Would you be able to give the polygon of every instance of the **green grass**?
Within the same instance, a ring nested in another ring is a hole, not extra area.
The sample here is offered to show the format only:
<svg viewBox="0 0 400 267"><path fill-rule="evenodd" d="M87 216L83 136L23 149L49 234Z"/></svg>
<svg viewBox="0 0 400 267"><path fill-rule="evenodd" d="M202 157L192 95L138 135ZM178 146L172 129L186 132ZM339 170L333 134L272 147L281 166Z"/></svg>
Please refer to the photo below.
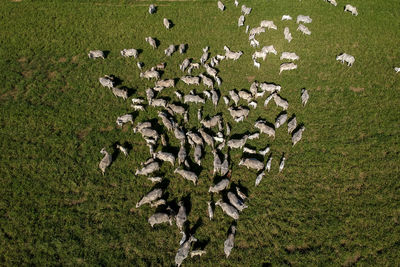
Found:
<svg viewBox="0 0 400 267"><path fill-rule="evenodd" d="M181 77L178 66L185 57L200 58L204 46L210 46L211 54L222 53L224 44L245 53L238 61L224 61L218 66L223 83L219 91L225 96L230 89L249 88L251 79L282 84L282 95L291 103L287 114L296 114L298 122L306 126L302 141L293 148L284 126L278 130L275 142L264 136L248 143L260 149L270 143L274 159L272 172L266 175L258 188L254 186L256 173L237 166L242 153L232 150L232 182L248 188L248 208L239 215L234 249L227 260L223 253L223 244L232 221L217 207L214 221L209 221L206 215L206 201L210 199L208 188L212 182L212 156L208 147L197 187L174 175L169 164L164 164L161 171L169 181L167 189L170 202L190 195L192 207L189 215L190 227L199 226L195 234L208 253L200 258L186 259L183 264L190 266L227 265L231 266L292 265L398 265L400 256L399 104L400 77L392 68L400 65L400 5L398 1L353 1L359 12L358 18L342 11L343 1L335 8L321 0L239 1L254 9L245 22L253 26L265 19L274 20L279 29L257 36L262 46L273 44L278 51L294 51L299 55L298 70L278 74L280 61L276 55L268 57L259 70L253 67L250 56L254 49L249 46L244 28L236 28L240 10L226 0L227 11L219 12L215 1L158 1L158 12L151 16L146 12L150 1L30 1L14 2L2 0L0 12L0 106L0 264L8 265L172 265L180 240L179 229L162 224L152 229L146 219L155 212L148 206L134 208L137 201L154 186L144 177L135 177L134 172L148 156L148 149L141 137L131 132L131 126L116 128L116 117L131 111L129 101L118 100L107 90L99 87L98 78L106 74L113 74L123 79L123 85L135 90L134 96L145 96L144 90L154 84L140 79L135 60L122 58L118 51L131 47L142 49L139 60L145 62L146 68L165 61L167 65L163 78ZM209 101L203 112L208 116L221 111L232 126L232 135L255 130L250 123L260 116L272 122L280 110L272 105L252 111L247 121L234 126L222 100L215 111ZM111 150L115 142L129 142L134 148L127 159L119 156L103 177L98 167L102 146ZM282 14L312 16L311 36L301 36L294 22L280 22ZM170 59L162 53L168 44L189 43L187 55L174 54ZM335 56L343 51L352 54L357 60L351 69L335 61ZM106 60L89 60L86 53L93 49L110 50ZM137 122L154 118L158 110L150 109L134 118ZM162 44L154 52L143 39L148 36L156 37ZM309 90L310 100L304 109L300 102L300 90L303 86ZM284 173L278 174L278 161L283 151L288 156ZM196 116L198 105L189 108L192 121L187 128L198 127ZM283 38L283 28L287 24L294 36L290 45ZM168 31L161 25L165 16L176 25ZM197 87L185 87L180 81L176 88L186 93ZM164 90L160 95L173 98L172 90ZM177 148L178 142L170 135L171 144Z"/></svg>

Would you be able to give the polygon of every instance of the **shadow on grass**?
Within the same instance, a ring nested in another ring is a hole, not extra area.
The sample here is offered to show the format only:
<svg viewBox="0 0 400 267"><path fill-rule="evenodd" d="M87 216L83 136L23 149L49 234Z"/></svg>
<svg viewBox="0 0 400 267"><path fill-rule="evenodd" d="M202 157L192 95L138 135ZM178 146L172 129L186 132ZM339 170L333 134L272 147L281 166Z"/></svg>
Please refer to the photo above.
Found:
<svg viewBox="0 0 400 267"><path fill-rule="evenodd" d="M104 50L103 52L105 60L107 57L108 59L108 57L110 53L110 51L108 50Z"/></svg>
<svg viewBox="0 0 400 267"><path fill-rule="evenodd" d="M198 218L196 222L193 226L192 228L188 229L189 236L191 236L195 235L196 231L200 228L199 227L203 225L203 223L202 218Z"/></svg>
<svg viewBox="0 0 400 267"><path fill-rule="evenodd" d="M193 250L204 250L206 246L207 246L210 241L210 237L205 238L207 239L202 240L198 240L198 241L194 243L193 248Z"/></svg>
<svg viewBox="0 0 400 267"><path fill-rule="evenodd" d="M265 120L264 118L258 117L256 121L262 121L268 126L274 129L275 131L275 125L272 123Z"/></svg>
<svg viewBox="0 0 400 267"><path fill-rule="evenodd" d="M183 200L181 200L183 205L186 209L186 214L189 215L192 209L191 198L191 194L190 194L186 195L186 196L181 199Z"/></svg>
<svg viewBox="0 0 400 267"><path fill-rule="evenodd" d="M123 90L127 92L128 98L132 96L136 91L134 88L132 88L125 86L121 86L119 89Z"/></svg>
<svg viewBox="0 0 400 267"><path fill-rule="evenodd" d="M297 125L297 126L293 131L291 135L293 138L294 134L296 134L303 126L304 128L304 123L301 123Z"/></svg>
<svg viewBox="0 0 400 267"><path fill-rule="evenodd" d="M239 180L238 183L239 184L237 184L233 182L231 185L232 190L234 187L236 191L236 188L238 188L240 192L241 192L248 197L249 196L249 192L248 188L242 185L241 180Z"/></svg>

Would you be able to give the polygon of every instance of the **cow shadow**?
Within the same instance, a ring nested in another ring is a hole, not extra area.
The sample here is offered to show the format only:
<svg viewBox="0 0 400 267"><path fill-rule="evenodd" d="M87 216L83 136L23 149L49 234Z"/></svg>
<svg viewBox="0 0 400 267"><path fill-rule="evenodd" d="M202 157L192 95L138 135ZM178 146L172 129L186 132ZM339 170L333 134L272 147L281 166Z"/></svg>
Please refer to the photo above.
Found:
<svg viewBox="0 0 400 267"><path fill-rule="evenodd" d="M105 60L107 57L108 59L109 54L111 53L110 50L104 50L103 52Z"/></svg>
<svg viewBox="0 0 400 267"><path fill-rule="evenodd" d="M136 91L134 88L131 88L126 86L122 86L118 88L127 92L128 98L132 96Z"/></svg>
<svg viewBox="0 0 400 267"><path fill-rule="evenodd" d="M299 123L296 127L291 134L292 138L296 132L297 133L303 126L304 128L304 123Z"/></svg>

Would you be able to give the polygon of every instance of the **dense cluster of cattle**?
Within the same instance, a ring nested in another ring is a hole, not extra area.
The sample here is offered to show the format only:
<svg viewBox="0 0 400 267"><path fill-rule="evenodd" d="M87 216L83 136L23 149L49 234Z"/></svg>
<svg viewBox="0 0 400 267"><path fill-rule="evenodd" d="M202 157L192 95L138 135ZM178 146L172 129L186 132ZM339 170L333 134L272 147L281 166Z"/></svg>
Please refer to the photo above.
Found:
<svg viewBox="0 0 400 267"><path fill-rule="evenodd" d="M151 121L135 122L132 114L125 114L117 118L116 124L120 127L127 123L134 125L133 133L141 135L149 148L149 158L136 170L135 175L146 176L151 183L160 184L164 177L157 176L162 164L171 164L174 169L174 173L196 186L199 181L199 174L192 170L193 164L201 166L208 145L213 156L213 175L220 177L215 184L209 186L209 194L219 195L218 201L207 201L204 206L210 220L214 218L214 209L218 205L225 214L238 221L241 212L249 206L244 203L247 197L237 186L231 186L232 164L229 159L229 152L234 149L242 149L243 155L238 165L256 171L255 187L259 185L266 173L270 172L272 161L269 144L258 150L245 145L248 140L257 139L264 134L271 140L275 139L277 129L287 123L287 132L291 138L293 146L301 140L305 128L303 124L298 124L294 113L289 119L288 112L289 102L281 96L281 86L273 83L254 81L248 90L221 90L222 80L216 67L224 60L239 60L244 53L240 51L233 51L227 46L223 46L224 53L211 57L208 46L203 49L198 63L191 58L186 58L178 67L185 74L178 79L161 79L162 73L166 66L165 62L143 71L144 62L137 62L141 79L154 80L154 87L145 89L146 98L132 97L132 109L136 111L144 111L149 108L157 109L160 124L156 126ZM152 228L158 224L168 223L172 225L174 220L182 236L174 262L180 266L190 253L191 257L203 255L206 251L202 249L190 250L197 239L183 227L188 224L188 213L184 202L180 201L175 209L168 204L162 188L155 188L148 193L136 204L136 208L149 203L152 207L164 207L161 212L156 212L147 219ZM222 98L227 110L235 123L247 120L251 109L266 108L272 99L282 111L272 123L262 119L254 122L255 133L247 133L240 136L231 136L231 127L225 114L216 114L205 118L202 114L202 107L209 102L216 107ZM246 32L251 46L255 48L261 46L256 36L269 30L279 29L272 20L262 20L259 25L251 29L246 25ZM127 100L129 92L115 87L115 77L110 75L98 78L101 85L110 89L115 96ZM297 69L295 62L301 58L294 52L281 52L279 60L286 61L280 65L280 72ZM269 54L279 55L273 45L268 45L253 53L252 58L255 66L260 69L259 59L265 60ZM227 238L224 244L224 252L228 258L234 245L236 227L233 223L229 229ZM189 122L188 108L197 108L197 120L200 124L201 128L188 130L184 125ZM296 19L298 26L297 30L306 35L310 35L311 31L303 24L309 24L313 21L309 16L298 15ZM103 148L100 152L104 155L99 164L100 171L104 174L113 161L112 155ZM200 94L193 90L186 94L174 89L177 82L181 82L188 86L205 87ZM182 55L186 52L188 44L175 45L171 44L164 50L165 56L171 56L178 50ZM167 136L177 139L180 144L179 151L176 155L168 150ZM246 17L251 13L252 9L242 4L238 27L245 26ZM355 61L353 56L344 53L337 56L337 60L352 66ZM174 101L156 96L163 90L172 90L178 101ZM121 56L138 58L138 49L122 49ZM299 101L305 106L309 99L308 90L302 88ZM105 58L104 53L99 50L89 51L89 58ZM293 39L289 27L284 27L283 37L290 43ZM158 49L158 44L154 38L146 36L145 40L154 49ZM279 172L283 171L286 159L284 152L279 160ZM358 16L357 8L347 4L344 10ZM164 18L163 24L167 30L173 26L171 20ZM117 148L126 156L130 153L127 148L117 144ZM151 15L158 11L156 5L150 5L148 11ZM225 4L219 0L216 6L222 11L226 10ZM293 20L290 15L284 14L281 21ZM336 0L325 0L333 5L337 5ZM188 155L191 149L193 153L193 162ZM159 132L160 126L166 128L165 132ZM163 148L155 152L160 142ZM183 123L178 122L177 117L183 118ZM263 105L257 103L264 98ZM235 0L234 3L236 7L240 4ZM395 68L396 72L400 72L400 68ZM199 74L193 75L194 69Z"/></svg>

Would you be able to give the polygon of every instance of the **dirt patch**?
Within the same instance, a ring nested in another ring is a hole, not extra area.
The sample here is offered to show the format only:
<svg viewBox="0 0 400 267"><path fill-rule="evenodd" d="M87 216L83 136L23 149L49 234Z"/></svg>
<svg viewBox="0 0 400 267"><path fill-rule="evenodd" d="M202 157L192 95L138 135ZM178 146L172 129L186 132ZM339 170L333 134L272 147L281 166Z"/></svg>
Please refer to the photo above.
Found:
<svg viewBox="0 0 400 267"><path fill-rule="evenodd" d="M131 125L124 125L124 127L122 127L122 132L127 132L129 130L130 126Z"/></svg>
<svg viewBox="0 0 400 267"><path fill-rule="evenodd" d="M360 254L357 253L357 254L348 258L343 264L343 266L351 266L355 264L361 257Z"/></svg>
<svg viewBox="0 0 400 267"><path fill-rule="evenodd" d="M61 92L65 92L71 89L71 87L70 87L68 82L66 82L66 84L62 87L61 88Z"/></svg>
<svg viewBox="0 0 400 267"><path fill-rule="evenodd" d="M21 2L23 0L11 0L11 2Z"/></svg>
<svg viewBox="0 0 400 267"><path fill-rule="evenodd" d="M22 57L17 60L17 61L21 63L23 63L27 61L27 58L26 57Z"/></svg>
<svg viewBox="0 0 400 267"><path fill-rule="evenodd" d="M354 92L361 92L365 90L365 88L357 87L350 87L350 91L351 90Z"/></svg>
<svg viewBox="0 0 400 267"><path fill-rule="evenodd" d="M64 57L61 57L58 61L58 62L63 63L64 63L68 60Z"/></svg>
<svg viewBox="0 0 400 267"><path fill-rule="evenodd" d="M256 76L248 76L246 77L248 81L249 82L255 81L254 80Z"/></svg>
<svg viewBox="0 0 400 267"><path fill-rule="evenodd" d="M327 74L329 73L324 72L320 72L318 75L319 80L328 80L329 75Z"/></svg>
<svg viewBox="0 0 400 267"><path fill-rule="evenodd" d="M315 89L319 91L321 90L321 86L319 86Z"/></svg>
<svg viewBox="0 0 400 267"><path fill-rule="evenodd" d="M293 245L288 245L286 248L287 251L291 253L293 253L296 249L297 248Z"/></svg>
<svg viewBox="0 0 400 267"><path fill-rule="evenodd" d="M54 72L49 72L48 77L48 79L52 80L52 79L56 77L57 73L57 71L52 71Z"/></svg>
<svg viewBox="0 0 400 267"><path fill-rule="evenodd" d="M11 98L16 99L17 93L18 95L18 91L15 87L14 89L8 91L1 95L0 96L0 100L3 100L9 97L13 97Z"/></svg>
<svg viewBox="0 0 400 267"><path fill-rule="evenodd" d="M26 70L28 71L24 71L21 73L24 78L28 78L32 77L32 70Z"/></svg>
<svg viewBox="0 0 400 267"><path fill-rule="evenodd" d="M304 244L296 246L292 244L286 247L286 251L290 252L291 253L298 251L299 252L304 252L311 249L311 248L308 244Z"/></svg>
<svg viewBox="0 0 400 267"><path fill-rule="evenodd" d="M68 201L67 200L65 204L68 206L72 206L81 204L87 201L87 198L85 197L82 198L77 200L72 200Z"/></svg>
<svg viewBox="0 0 400 267"><path fill-rule="evenodd" d="M78 132L77 131L77 135L78 139L82 140L85 139L86 136L90 133L91 129L92 128L87 128L85 129Z"/></svg>
<svg viewBox="0 0 400 267"><path fill-rule="evenodd" d="M100 132L105 132L113 130L115 128L113 126L109 126L105 128L100 128Z"/></svg>
<svg viewBox="0 0 400 267"><path fill-rule="evenodd" d="M78 56L73 56L71 60L72 63L77 63L78 61Z"/></svg>

